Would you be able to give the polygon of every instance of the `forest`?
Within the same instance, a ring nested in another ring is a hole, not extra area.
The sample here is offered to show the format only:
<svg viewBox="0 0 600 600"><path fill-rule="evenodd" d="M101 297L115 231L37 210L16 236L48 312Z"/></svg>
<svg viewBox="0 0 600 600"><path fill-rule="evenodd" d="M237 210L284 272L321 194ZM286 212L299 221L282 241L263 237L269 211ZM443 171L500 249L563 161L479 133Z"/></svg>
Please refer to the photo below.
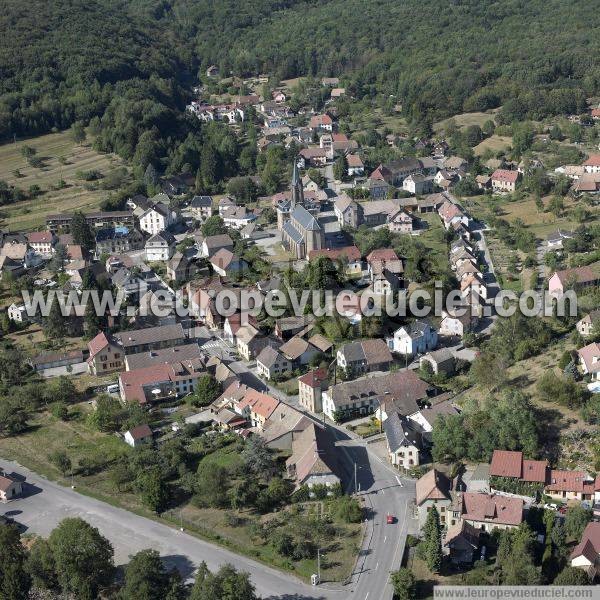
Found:
<svg viewBox="0 0 600 600"><path fill-rule="evenodd" d="M243 76L267 73L278 80L300 76L339 76L351 95L390 111L398 104L410 123L420 125L458 113L502 107L496 119L499 123L541 118L548 115L584 111L586 98L597 93L600 87L600 67L594 59L600 49L600 16L592 4L577 0L501 0L456 0L449 3L382 0L221 0L59 0L5 1L0 19L0 141L31 136L80 123L94 126L99 151L115 151L142 171L152 162L157 171L172 171L191 161L184 154L196 156L207 144L218 151L216 170L228 170L241 153L222 132L203 132L197 120L183 114L193 86L203 79L207 65L218 65L221 73Z"/></svg>

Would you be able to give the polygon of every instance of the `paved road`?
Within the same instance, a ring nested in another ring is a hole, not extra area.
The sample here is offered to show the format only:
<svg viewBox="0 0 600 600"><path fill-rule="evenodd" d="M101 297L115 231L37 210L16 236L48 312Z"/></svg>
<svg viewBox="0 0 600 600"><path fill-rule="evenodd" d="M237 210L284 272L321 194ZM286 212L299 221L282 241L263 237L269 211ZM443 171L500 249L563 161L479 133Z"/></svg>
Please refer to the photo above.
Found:
<svg viewBox="0 0 600 600"><path fill-rule="evenodd" d="M116 565L128 562L128 556L146 548L157 549L167 564L178 568L184 577L190 578L198 564L204 560L211 569L216 569L222 564L231 563L241 570L249 572L259 594L266 600L331 600L347 598L346 591L314 588L290 576L217 546L201 540L163 524L141 517L86 496L47 480L14 463L0 459L0 467L9 472L15 472L26 477L28 497L1 506L0 514L8 514L31 532L47 537L55 526L64 518L78 516L95 526L114 545Z"/></svg>

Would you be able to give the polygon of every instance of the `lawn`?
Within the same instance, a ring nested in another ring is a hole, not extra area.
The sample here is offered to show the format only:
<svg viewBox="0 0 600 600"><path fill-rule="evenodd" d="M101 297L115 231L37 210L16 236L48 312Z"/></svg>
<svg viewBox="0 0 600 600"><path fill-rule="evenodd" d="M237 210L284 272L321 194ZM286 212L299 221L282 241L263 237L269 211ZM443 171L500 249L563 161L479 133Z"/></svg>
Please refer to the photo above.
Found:
<svg viewBox="0 0 600 600"><path fill-rule="evenodd" d="M508 136L500 136L495 134L484 140L474 148L475 155L480 156L486 152L486 150L491 150L494 154L498 152L503 152L509 149L512 144L512 138Z"/></svg>
<svg viewBox="0 0 600 600"><path fill-rule="evenodd" d="M97 209L102 201L107 198L109 192L97 189L86 189L85 182L77 178L77 171L100 171L105 177L108 172L125 165L122 160L112 154L101 154L93 150L89 140L78 146L71 138L70 132L61 132L41 136L0 146L0 179L27 192L32 185L38 185L43 193L36 198L0 208L0 225L15 230L38 228L43 225L47 214L77 210L90 211ZM20 152L24 145L35 148L37 152L36 156L43 160L42 168L30 167ZM55 189L61 179L67 184L61 189Z"/></svg>
<svg viewBox="0 0 600 600"><path fill-rule="evenodd" d="M433 128L436 133L445 129L449 121L454 121L459 128L464 128L473 125L479 125L481 128L486 121L494 119L494 110L488 113L482 112L472 112L459 114L448 119L433 124Z"/></svg>
<svg viewBox="0 0 600 600"><path fill-rule="evenodd" d="M433 262L441 271L448 266L448 249L447 244L444 238L445 234L445 230L442 224L440 217L437 213L424 213L419 215L419 218L427 223L427 229L421 230L417 239L430 249L434 257Z"/></svg>

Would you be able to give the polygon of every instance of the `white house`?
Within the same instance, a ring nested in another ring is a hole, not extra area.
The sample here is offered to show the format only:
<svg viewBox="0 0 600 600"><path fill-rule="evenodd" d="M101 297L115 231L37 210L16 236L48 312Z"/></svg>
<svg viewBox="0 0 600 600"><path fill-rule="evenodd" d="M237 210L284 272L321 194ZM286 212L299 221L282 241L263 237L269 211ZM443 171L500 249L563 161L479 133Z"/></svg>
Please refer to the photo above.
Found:
<svg viewBox="0 0 600 600"><path fill-rule="evenodd" d="M147 261L166 261L170 260L174 253L175 247L175 239L172 234L165 231L154 235L148 239L145 245L145 255Z"/></svg>
<svg viewBox="0 0 600 600"><path fill-rule="evenodd" d="M255 214L247 210L246 207L241 206L239 207L231 207L223 211L222 216L225 226L237 229L242 229L250 223L256 220Z"/></svg>
<svg viewBox="0 0 600 600"><path fill-rule="evenodd" d="M162 203L158 203L144 212L140 217L140 229L143 231L152 235L158 234L168 228L176 222L177 218L177 213L169 208L168 206Z"/></svg>
<svg viewBox="0 0 600 600"><path fill-rule="evenodd" d="M33 249L36 254L43 258L50 258L54 251L55 238L53 233L49 231L38 231L26 234L27 241L31 249Z"/></svg>
<svg viewBox="0 0 600 600"><path fill-rule="evenodd" d="M7 312L10 320L17 323L22 323L28 321L28 317L25 305L21 304L12 303L8 308Z"/></svg>
<svg viewBox="0 0 600 600"><path fill-rule="evenodd" d="M433 180L419 173L415 173L410 175L404 179L402 186L404 190L414 195L420 195L429 193L433 191Z"/></svg>
<svg viewBox="0 0 600 600"><path fill-rule="evenodd" d="M129 430L125 433L124 438L125 442L132 447L138 447L144 444L151 442L153 438L152 430L150 428L147 424L143 424L145 425L140 425Z"/></svg>
<svg viewBox="0 0 600 600"><path fill-rule="evenodd" d="M393 337L387 338L388 347L393 351L403 355L412 356L425 353L435 349L438 343L438 332L425 321L414 321L411 323L402 327L395 331Z"/></svg>

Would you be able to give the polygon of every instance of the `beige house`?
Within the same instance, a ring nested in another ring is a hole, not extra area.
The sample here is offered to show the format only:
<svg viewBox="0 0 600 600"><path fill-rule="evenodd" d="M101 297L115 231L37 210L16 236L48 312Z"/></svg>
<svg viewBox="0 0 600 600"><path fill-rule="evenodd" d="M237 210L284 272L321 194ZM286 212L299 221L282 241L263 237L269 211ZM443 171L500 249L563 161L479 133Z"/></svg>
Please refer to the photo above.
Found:
<svg viewBox="0 0 600 600"><path fill-rule="evenodd" d="M314 413L318 413L322 412L322 394L328 387L327 369L323 368L319 368L311 371L303 375L298 378L298 390L299 402L302 407Z"/></svg>
<svg viewBox="0 0 600 600"><path fill-rule="evenodd" d="M401 469L408 470L420 465L420 450L422 446L422 438L420 433L414 429L414 425L409 419L402 417L396 412L392 412L383 423L383 427L386 437L386 441L390 462L395 466Z"/></svg>
<svg viewBox="0 0 600 600"><path fill-rule="evenodd" d="M236 337L237 351L244 360L249 361L254 360L265 346L267 343L267 338L260 333L258 329L248 323L238 329Z"/></svg>
<svg viewBox="0 0 600 600"><path fill-rule="evenodd" d="M88 372L93 375L101 375L107 373L124 370L124 358L125 354L122 347L110 336L108 336L103 332L101 332L88 343L89 354L88 363Z"/></svg>
<svg viewBox="0 0 600 600"><path fill-rule="evenodd" d="M433 469L420 478L416 483L416 506L418 511L419 523L420 529L424 526L429 513L434 505L440 516L440 523L444 526L453 526L459 521L459 513L454 514L452 510L453 501L451 492L452 484L448 477L440 471Z"/></svg>

